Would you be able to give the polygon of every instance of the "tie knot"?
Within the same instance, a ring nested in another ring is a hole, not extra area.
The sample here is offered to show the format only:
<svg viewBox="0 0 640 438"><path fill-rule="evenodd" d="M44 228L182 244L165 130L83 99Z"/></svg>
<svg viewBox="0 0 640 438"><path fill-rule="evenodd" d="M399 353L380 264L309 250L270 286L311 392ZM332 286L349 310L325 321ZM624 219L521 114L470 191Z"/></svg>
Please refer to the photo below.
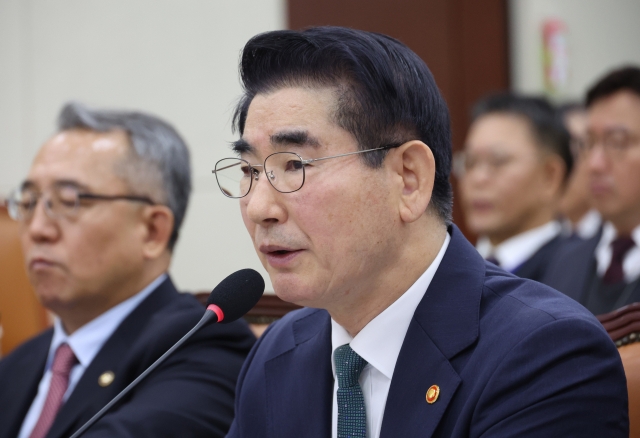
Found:
<svg viewBox="0 0 640 438"><path fill-rule="evenodd" d="M623 258L626 253L636 244L631 237L625 236L627 237L619 237L612 241L611 245L612 249L612 256L615 260L615 258Z"/></svg>
<svg viewBox="0 0 640 438"><path fill-rule="evenodd" d="M77 363L77 359L72 349L67 343L62 343L56 351L52 366L52 372L65 375L68 375L73 367Z"/></svg>
<svg viewBox="0 0 640 438"><path fill-rule="evenodd" d="M347 344L337 347L334 353L334 359L339 388L351 387L358 385L359 376L368 362L361 357Z"/></svg>

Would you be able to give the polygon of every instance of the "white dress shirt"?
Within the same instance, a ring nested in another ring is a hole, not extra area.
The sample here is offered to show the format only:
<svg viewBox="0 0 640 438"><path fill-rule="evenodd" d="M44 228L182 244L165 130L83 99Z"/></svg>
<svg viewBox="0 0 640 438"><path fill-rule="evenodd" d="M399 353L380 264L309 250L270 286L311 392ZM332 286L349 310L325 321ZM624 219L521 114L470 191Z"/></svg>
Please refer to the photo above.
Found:
<svg viewBox="0 0 640 438"><path fill-rule="evenodd" d="M608 222L604 224L601 238L595 251L595 256L597 264L597 272L598 276L603 277L607 270L611 262L612 254L611 242L617 237L617 231L612 223ZM640 225L631 232L631 237L635 244L625 255L623 261L623 268L625 283L631 283L640 277L640 248L638 244L640 241Z"/></svg>
<svg viewBox="0 0 640 438"><path fill-rule="evenodd" d="M46 363L44 374L39 384L37 394L23 422L18 438L28 438L36 424L46 400L52 375L51 367L56 350L61 344L66 343L70 346L79 362L73 367L70 374L68 387L62 400L66 401L85 371L109 337L110 337L124 319L150 294L167 278L167 274L162 274L140 292L115 306L83 326L70 335L67 335L58 317L54 323L54 331Z"/></svg>
<svg viewBox="0 0 640 438"><path fill-rule="evenodd" d="M438 268L450 242L450 237L447 232L445 240L435 259L427 269L411 287L391 305L371 321L353 339L343 327L331 318L332 338L332 352L331 361L334 379L332 429L332 437L337 438L338 411L337 406L337 392L338 386L333 355L339 346L349 344L355 352L368 362L361 374L359 380L365 403L368 438L379 438L385 406L395 366L411 320Z"/></svg>
<svg viewBox="0 0 640 438"><path fill-rule="evenodd" d="M495 257L498 261L503 269L509 272L513 272L535 254L540 248L560 234L562 227L558 221L551 221L543 225L519 234L508 239L494 247L487 237L479 237L476 248L482 257L486 259L490 256Z"/></svg>
<svg viewBox="0 0 640 438"><path fill-rule="evenodd" d="M575 233L581 238L586 240L591 238L595 236L598 232L602 223L602 218L599 212L595 209L591 209L581 218L575 226Z"/></svg>

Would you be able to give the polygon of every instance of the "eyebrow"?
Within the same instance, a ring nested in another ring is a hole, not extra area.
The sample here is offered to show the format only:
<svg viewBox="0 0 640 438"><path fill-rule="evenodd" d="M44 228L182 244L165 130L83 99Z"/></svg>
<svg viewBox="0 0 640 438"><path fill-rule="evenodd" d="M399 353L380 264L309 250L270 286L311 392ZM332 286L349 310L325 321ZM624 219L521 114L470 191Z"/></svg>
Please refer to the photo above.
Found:
<svg viewBox="0 0 640 438"><path fill-rule="evenodd" d="M248 143L247 141L241 138L241 139L234 141L231 146L233 151L234 152L238 154L249 153L253 153L255 152L255 148Z"/></svg>
<svg viewBox="0 0 640 438"><path fill-rule="evenodd" d="M318 147L320 146L320 141L316 137L312 136L305 130L292 130L279 132L270 136L270 143L275 146L296 146L301 147L305 146ZM255 154L255 147L244 139L240 138L232 143L231 146L232 150L237 154Z"/></svg>
<svg viewBox="0 0 640 438"><path fill-rule="evenodd" d="M279 132L270 136L270 140L273 145L280 146L306 146L319 147L320 143L318 139L310 135L307 131L301 130L294 130L288 131Z"/></svg>
<svg viewBox="0 0 640 438"><path fill-rule="evenodd" d="M69 186L85 191L89 191L89 187L74 180L64 179L60 179L53 182L52 186L56 187L60 187ZM27 189L34 189L39 187L34 181L26 180L21 183L20 190Z"/></svg>

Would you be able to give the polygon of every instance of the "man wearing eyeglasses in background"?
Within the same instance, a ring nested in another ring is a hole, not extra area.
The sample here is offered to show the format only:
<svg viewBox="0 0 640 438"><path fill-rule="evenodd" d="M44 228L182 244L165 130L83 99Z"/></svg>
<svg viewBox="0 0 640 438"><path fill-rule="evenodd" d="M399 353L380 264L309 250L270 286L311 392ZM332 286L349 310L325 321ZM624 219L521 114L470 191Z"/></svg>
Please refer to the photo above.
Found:
<svg viewBox="0 0 640 438"><path fill-rule="evenodd" d="M214 169L223 194L238 198L243 219L260 259L269 273L276 295L287 301L306 306L270 326L249 355L239 378L235 418L229 437L311 438L316 437L453 437L628 436L626 381L616 348L598 321L577 303L541 284L513 276L484 261L451 221L452 200L449 179L451 151L448 109L425 63L403 44L387 36L343 28L323 27L297 31L278 31L257 35L246 44L241 57L241 76L245 92L237 108L235 120L240 136L233 146L239 157L220 161Z"/></svg>
<svg viewBox="0 0 640 438"><path fill-rule="evenodd" d="M12 217L20 222L21 239L29 278L41 303L56 316L54 327L22 345L0 362L0 438L68 438L196 324L205 310L193 296L179 294L167 273L191 189L189 153L177 131L156 117L140 113L92 110L74 102L63 107L59 117L59 132L45 143L37 155L27 177L7 203ZM82 436L100 437L224 436L233 418L234 387L242 363L254 340L245 323L238 322L225 325L211 325L200 331Z"/></svg>
<svg viewBox="0 0 640 438"><path fill-rule="evenodd" d="M600 233L585 242L574 242L557 254L554 265L543 281L577 300L595 314L606 313L630 303L640 301L640 195L640 67L626 67L607 74L588 91L586 98L587 116L587 134L580 153L589 174L589 186L593 204L602 216L605 222Z"/></svg>
<svg viewBox="0 0 640 438"><path fill-rule="evenodd" d="M456 158L461 161L456 163L460 184L461 203L469 229L479 236L476 247L482 256L517 276L540 281L548 268L550 258L559 250L565 240L561 233L562 226L556 218L556 212L573 162L570 147L570 137L554 107L546 99L510 94L500 94L487 97L476 104L473 114L474 119L466 139L464 151Z"/></svg>

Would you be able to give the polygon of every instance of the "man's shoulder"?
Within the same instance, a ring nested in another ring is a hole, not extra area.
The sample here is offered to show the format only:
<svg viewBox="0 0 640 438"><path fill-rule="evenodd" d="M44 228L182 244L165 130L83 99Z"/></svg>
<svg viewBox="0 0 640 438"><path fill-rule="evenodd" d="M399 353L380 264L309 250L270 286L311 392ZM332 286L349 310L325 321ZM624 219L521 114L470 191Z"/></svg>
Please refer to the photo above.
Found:
<svg viewBox="0 0 640 438"><path fill-rule="evenodd" d="M32 362L36 359L35 355L39 354L46 355L49 349L53 333L53 329L48 329L19 345L6 357L0 360L0 379L2 376L6 368L19 364L25 360Z"/></svg>
<svg viewBox="0 0 640 438"><path fill-rule="evenodd" d="M593 327L596 331L601 332L603 339L607 338L606 332L594 316L578 302L562 293L544 284L531 280L517 277L503 273L496 269L488 268L485 279L481 311L481 320L492 321L500 320L500 325L511 324L516 325L525 331L532 330L555 321L579 321Z"/></svg>

